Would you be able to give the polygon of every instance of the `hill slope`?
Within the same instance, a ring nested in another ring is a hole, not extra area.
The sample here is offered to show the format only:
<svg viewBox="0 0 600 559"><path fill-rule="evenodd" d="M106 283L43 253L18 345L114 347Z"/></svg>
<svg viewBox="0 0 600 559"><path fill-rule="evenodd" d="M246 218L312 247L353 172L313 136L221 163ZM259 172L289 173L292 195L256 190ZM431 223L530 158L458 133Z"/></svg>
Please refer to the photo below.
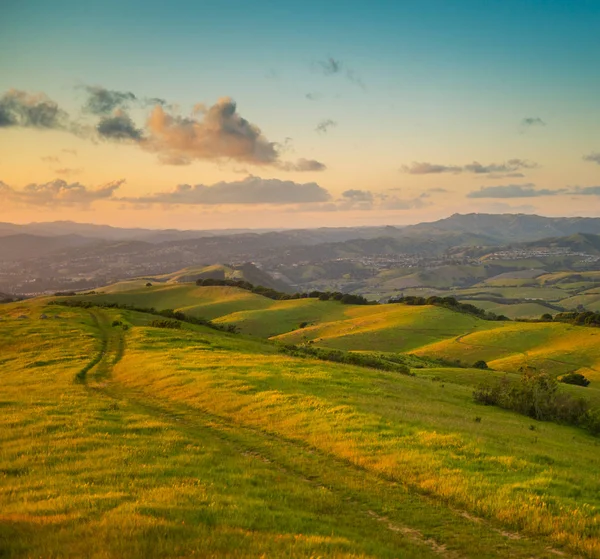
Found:
<svg viewBox="0 0 600 559"><path fill-rule="evenodd" d="M541 370L556 375L576 370L589 377L600 380L600 330L561 323L500 322L483 320L474 316L435 306L409 306L401 304L371 305L345 305L338 302L307 299L276 301L234 287L198 287L192 284L168 284L123 291L77 297L82 300L94 302L113 302L138 307L177 310L221 324L234 326L242 332L288 344L315 344L323 347L352 351L375 351L393 353L409 352L419 356L467 364L483 359L499 370L517 371L524 365L533 364ZM589 297L599 297L590 293Z"/></svg>
<svg viewBox="0 0 600 559"><path fill-rule="evenodd" d="M43 299L0 307L2 407L0 435L0 540L10 556L74 556L181 557L195 554L224 557L286 556L359 557L555 557L560 551L600 558L598 458L594 439L580 430L549 424L532 433L529 418L472 403L470 386L318 361L280 356L273 345L184 324L180 330L150 327L153 316L129 311L48 307ZM41 312L61 317L38 320ZM116 320L129 327L110 326Z"/></svg>

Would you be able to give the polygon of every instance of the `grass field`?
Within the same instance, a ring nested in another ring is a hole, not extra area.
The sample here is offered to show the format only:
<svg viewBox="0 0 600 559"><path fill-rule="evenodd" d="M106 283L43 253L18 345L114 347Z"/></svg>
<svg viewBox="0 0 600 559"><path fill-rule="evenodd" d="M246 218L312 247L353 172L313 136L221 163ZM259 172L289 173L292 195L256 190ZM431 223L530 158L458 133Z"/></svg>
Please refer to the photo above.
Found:
<svg viewBox="0 0 600 559"><path fill-rule="evenodd" d="M471 364L480 359L488 361L496 368L514 372L524 365L533 365L554 375L576 370L591 378L600 378L600 333L597 329L578 327L560 323L493 322L434 306L410 306L399 304L365 306L343 305L338 302L307 299L276 301L237 288L225 287L198 287L193 284L168 284L123 291L78 297L86 301L127 303L138 307L171 308L227 325L235 325L243 333L289 344L312 343L324 347L352 351L409 352L419 356ZM517 315L538 317L549 309L531 301L517 305ZM484 309L504 314L502 306L493 306L488 302L470 301Z"/></svg>
<svg viewBox="0 0 600 559"><path fill-rule="evenodd" d="M3 557L300 557L555 557L560 554L600 557L599 441L579 429L538 422L509 412L473 404L471 380L486 372L462 369L418 369L416 377L281 355L272 343L189 325L177 331L149 327L150 315L128 311L50 307L36 301L0 306L0 408L0 548ZM376 320L366 312L376 307L349 307L347 320ZM425 326L427 320L441 321L441 316L418 317L397 311L400 319ZM130 327L110 326L117 319Z"/></svg>

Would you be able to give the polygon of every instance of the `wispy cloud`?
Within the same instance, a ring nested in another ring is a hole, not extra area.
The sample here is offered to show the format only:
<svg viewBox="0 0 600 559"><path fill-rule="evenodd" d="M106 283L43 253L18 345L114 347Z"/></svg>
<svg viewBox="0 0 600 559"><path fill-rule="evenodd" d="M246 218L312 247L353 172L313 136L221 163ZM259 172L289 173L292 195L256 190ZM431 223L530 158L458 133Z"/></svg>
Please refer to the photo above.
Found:
<svg viewBox="0 0 600 559"><path fill-rule="evenodd" d="M600 196L600 186L596 186L582 187L577 186L568 192L573 195L587 195Z"/></svg>
<svg viewBox="0 0 600 559"><path fill-rule="evenodd" d="M330 57L324 60L318 61L315 65L316 70L326 76L344 75L348 81L366 91L366 85L357 73L340 60Z"/></svg>
<svg viewBox="0 0 600 559"><path fill-rule="evenodd" d="M15 189L0 181L0 201L5 203L26 206L65 207L71 207L75 206L84 208L99 200L110 200L115 192L123 184L125 180L114 181L95 188L90 188L79 183L68 183L63 180L58 179L47 183L39 184L30 184L22 189Z"/></svg>
<svg viewBox="0 0 600 559"><path fill-rule="evenodd" d="M304 172L319 172L324 171L328 168L325 164L316 160L310 160L301 158L294 162L284 162L280 163L277 167L283 171Z"/></svg>
<svg viewBox="0 0 600 559"><path fill-rule="evenodd" d="M326 202L331 199L329 192L314 182L302 184L290 181L283 181L276 179L263 179L259 177L249 176L243 180L231 182L220 182L210 186L199 184L195 185L183 184L170 191L157 193L135 198L123 198L119 201L137 204L186 205L270 204L275 205L300 204Z"/></svg>
<svg viewBox="0 0 600 559"><path fill-rule="evenodd" d="M95 115L107 115L111 113L116 109L127 109L133 103L138 101L137 97L131 92L126 92L111 90L98 86L83 86L89 96L84 107L84 111L88 112Z"/></svg>
<svg viewBox="0 0 600 559"><path fill-rule="evenodd" d="M521 122L521 126L525 128L534 127L543 127L547 125L547 123L540 118L538 117L524 117Z"/></svg>
<svg viewBox="0 0 600 559"><path fill-rule="evenodd" d="M583 160L588 162L592 162L600 165L600 152L594 152L583 156Z"/></svg>
<svg viewBox="0 0 600 559"><path fill-rule="evenodd" d="M336 127L338 123L335 121L331 119L324 119L318 123L315 129L317 132L321 133L325 133L331 128Z"/></svg>
<svg viewBox="0 0 600 559"><path fill-rule="evenodd" d="M484 174L504 174L517 172L521 169L532 169L538 166L536 163L521 159L514 158L500 164L494 163L484 165L476 161L472 163L464 165L455 165L435 164L428 162L413 162L409 165L402 165L401 171L409 174L416 175L436 174L449 173L456 174L461 173Z"/></svg>
<svg viewBox="0 0 600 559"><path fill-rule="evenodd" d="M478 190L467 193L467 198L494 198L498 199L505 198L527 198L547 196L553 196L566 193L568 189L558 189L554 190L546 189L536 189L534 184L529 183L525 184L514 184L482 187Z"/></svg>

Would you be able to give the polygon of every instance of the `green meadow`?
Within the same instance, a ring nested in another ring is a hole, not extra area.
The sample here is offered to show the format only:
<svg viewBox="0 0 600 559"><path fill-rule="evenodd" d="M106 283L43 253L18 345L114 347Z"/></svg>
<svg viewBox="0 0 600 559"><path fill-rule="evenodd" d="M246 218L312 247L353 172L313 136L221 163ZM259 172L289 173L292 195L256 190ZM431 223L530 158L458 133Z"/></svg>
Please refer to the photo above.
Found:
<svg viewBox="0 0 600 559"><path fill-rule="evenodd" d="M561 388L599 403L600 330L563 324L489 322L438 307L397 305L357 306L306 299L277 302L234 288L165 284L112 290L78 299L174 309L239 327L240 335L184 323L177 329L152 327L154 315L126 310L51 306L51 298L2 305L0 316L0 557L515 557L600 556L600 441L582 429L533 420L509 411L475 404L471 392L482 380L516 375L524 362L554 374L577 369L593 381L589 387L566 386ZM278 343L311 344L345 350L411 354L423 359L413 376L286 355L279 352ZM433 358L468 362L486 358L494 371L435 365Z"/></svg>

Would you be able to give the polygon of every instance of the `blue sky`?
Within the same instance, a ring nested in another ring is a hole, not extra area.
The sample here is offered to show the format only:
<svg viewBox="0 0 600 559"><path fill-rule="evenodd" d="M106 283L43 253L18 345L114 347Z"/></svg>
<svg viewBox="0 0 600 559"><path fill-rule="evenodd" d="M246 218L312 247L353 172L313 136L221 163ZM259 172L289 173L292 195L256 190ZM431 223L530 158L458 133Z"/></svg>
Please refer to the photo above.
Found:
<svg viewBox="0 0 600 559"><path fill-rule="evenodd" d="M234 98L240 115L259 128L269 141L287 145L286 157L323 161L325 172L281 174L281 168L247 168L248 174L269 179L315 182L329 191L333 201L350 189L406 200L429 199L406 211L391 213L376 203L367 211L336 210L313 214L338 225L346 220L406 222L454 211L451 200L435 200L427 192L434 187L465 197L472 189L507 183L495 178L450 173L407 176L398 170L413 161L461 167L474 161L487 164L522 158L538 165L518 180L545 190L599 185L599 164L581 159L600 150L599 59L600 51L600 1L524 1L314 2L233 1L159 2L52 2L7 0L0 9L0 91L42 92L71 115L80 114L89 86L134 93L139 98L160 97L185 116L197 102L212 106L221 96ZM165 191L179 184L208 184L239 180L242 169L236 162L195 157L189 165L169 168L129 145L87 141L54 131L20 130L0 128L0 149L20 149L14 165L0 159L1 180L17 190L30 183L43 184L57 177L38 163L57 142L79 153L77 180L88 186L124 178L127 197ZM526 211L590 213L590 199L565 195L529 199ZM489 211L506 206L524 210L523 200L504 199L472 204L473 211ZM234 207L220 209L219 220L239 218ZM131 118L145 120L147 107L131 108ZM189 218L208 209L199 204L184 208ZM320 134L315 128L324 121L336 122ZM525 118L539 119L539 125L522 126ZM293 219L301 221L306 208L300 208ZM20 205L19 216L33 210ZM178 205L165 219L182 211ZM144 221L144 212L138 211L135 218ZM276 219L288 221L290 211Z"/></svg>

